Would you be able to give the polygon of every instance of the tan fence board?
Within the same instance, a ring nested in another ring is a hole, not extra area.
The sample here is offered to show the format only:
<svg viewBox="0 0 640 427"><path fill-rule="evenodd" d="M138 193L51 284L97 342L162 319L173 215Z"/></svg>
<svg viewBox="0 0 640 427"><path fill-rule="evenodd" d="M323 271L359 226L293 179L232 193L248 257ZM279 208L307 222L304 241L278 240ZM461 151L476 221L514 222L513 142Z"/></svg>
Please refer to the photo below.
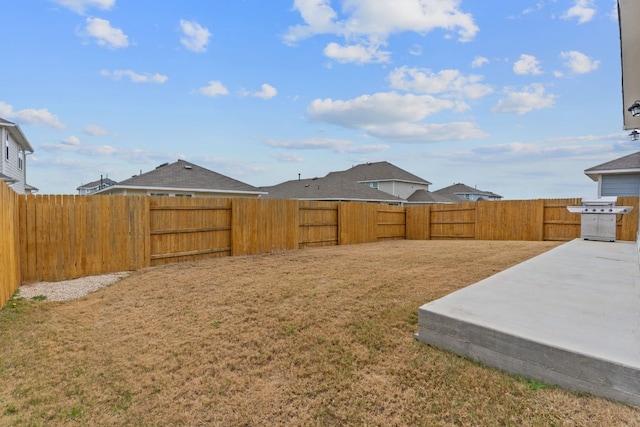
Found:
<svg viewBox="0 0 640 427"><path fill-rule="evenodd" d="M17 194L7 186L4 182L0 181L0 272L0 308L8 301L18 288L21 282L21 275L19 243L19 234L21 227L19 220L19 214L20 208Z"/></svg>
<svg viewBox="0 0 640 427"><path fill-rule="evenodd" d="M151 197L149 206L150 240L149 256L151 265L157 265L178 262L191 261L218 256L231 255L231 199L191 198Z"/></svg>
<svg viewBox="0 0 640 427"><path fill-rule="evenodd" d="M232 255L245 255L295 249L298 249L299 217L299 204L298 200L246 199L233 199L232 206Z"/></svg>
<svg viewBox="0 0 640 427"><path fill-rule="evenodd" d="M466 202L466 203L439 205L432 205L430 213L430 226L431 224L430 237L433 240L468 239L475 239L476 210L476 206L475 202Z"/></svg>
<svg viewBox="0 0 640 427"><path fill-rule="evenodd" d="M338 226L339 222L338 215L338 202L299 201L299 248L338 245Z"/></svg>
<svg viewBox="0 0 640 427"><path fill-rule="evenodd" d="M552 241L568 241L580 237L581 233L581 218L580 214L572 213L567 210L567 206L578 206L582 203L580 198L569 198L565 199L544 199L544 215L543 240Z"/></svg>
<svg viewBox="0 0 640 427"><path fill-rule="evenodd" d="M363 203L341 202L339 205L339 243L340 245L376 242L378 238L377 233L377 211L378 205L373 203Z"/></svg>
<svg viewBox="0 0 640 427"><path fill-rule="evenodd" d="M475 239L480 240L514 240L539 241L543 239L543 228L544 204L542 200L516 200L512 201L482 201L476 202L476 214Z"/></svg>
<svg viewBox="0 0 640 427"><path fill-rule="evenodd" d="M404 239L406 238L406 208L399 206L393 206L377 205L377 241L383 240Z"/></svg>

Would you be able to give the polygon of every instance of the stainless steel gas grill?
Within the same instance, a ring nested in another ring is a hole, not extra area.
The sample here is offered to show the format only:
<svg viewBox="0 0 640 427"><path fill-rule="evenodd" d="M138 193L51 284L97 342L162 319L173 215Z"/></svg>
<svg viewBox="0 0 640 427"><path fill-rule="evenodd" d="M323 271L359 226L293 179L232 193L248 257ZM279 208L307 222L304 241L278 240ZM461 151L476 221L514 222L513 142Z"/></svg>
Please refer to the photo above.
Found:
<svg viewBox="0 0 640 427"><path fill-rule="evenodd" d="M634 208L630 206L617 206L617 197L613 196L605 196L607 197L589 198L582 198L582 206L568 206L567 208L571 213L581 213L581 238L586 240L615 241L616 237L616 227L618 215L627 214Z"/></svg>

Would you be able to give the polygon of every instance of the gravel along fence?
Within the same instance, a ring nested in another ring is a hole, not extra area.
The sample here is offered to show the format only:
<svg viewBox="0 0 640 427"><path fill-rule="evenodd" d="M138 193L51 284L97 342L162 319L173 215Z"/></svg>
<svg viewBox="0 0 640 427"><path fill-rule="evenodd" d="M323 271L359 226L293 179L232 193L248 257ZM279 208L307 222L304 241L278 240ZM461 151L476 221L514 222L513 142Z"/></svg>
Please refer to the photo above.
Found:
<svg viewBox="0 0 640 427"><path fill-rule="evenodd" d="M23 285L19 289L19 296L26 299L44 296L46 301L65 301L80 298L90 293L110 285L127 276L129 272L121 272L95 276L91 276L70 280L55 282L40 282Z"/></svg>

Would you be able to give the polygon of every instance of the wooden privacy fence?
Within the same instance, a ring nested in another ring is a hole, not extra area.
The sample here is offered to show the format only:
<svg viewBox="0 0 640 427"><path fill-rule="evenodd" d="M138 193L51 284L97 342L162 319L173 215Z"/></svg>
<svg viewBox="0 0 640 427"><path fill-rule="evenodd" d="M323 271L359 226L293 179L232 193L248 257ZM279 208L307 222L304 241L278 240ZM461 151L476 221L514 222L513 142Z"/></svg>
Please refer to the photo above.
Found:
<svg viewBox="0 0 640 427"><path fill-rule="evenodd" d="M532 200L469 202L456 204L401 207L370 203L328 202L233 198L171 198L136 196L103 196L17 195L2 183L0 187L0 302L4 303L22 282L53 281L118 271L133 270L149 266L221 256L245 255L310 247L365 243L393 239L432 239L533 240L567 241L580 236L580 215L568 212L565 206L581 204L579 199ZM617 204L635 207L630 214L618 216L617 239L635 241L638 227L638 197L620 197Z"/></svg>
<svg viewBox="0 0 640 427"><path fill-rule="evenodd" d="M8 301L18 288L21 283L19 247L19 236L18 229L19 225L18 204L18 195L12 190L2 181L0 181L0 308Z"/></svg>

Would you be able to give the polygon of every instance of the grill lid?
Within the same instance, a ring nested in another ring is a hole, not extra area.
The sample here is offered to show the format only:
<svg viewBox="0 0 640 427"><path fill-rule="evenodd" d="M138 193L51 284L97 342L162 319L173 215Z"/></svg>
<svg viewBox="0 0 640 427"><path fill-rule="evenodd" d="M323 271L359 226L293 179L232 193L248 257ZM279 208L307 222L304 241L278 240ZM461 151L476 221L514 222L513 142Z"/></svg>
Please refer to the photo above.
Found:
<svg viewBox="0 0 640 427"><path fill-rule="evenodd" d="M615 206L617 202L617 196L601 196L603 197L587 198L582 198L582 206Z"/></svg>

